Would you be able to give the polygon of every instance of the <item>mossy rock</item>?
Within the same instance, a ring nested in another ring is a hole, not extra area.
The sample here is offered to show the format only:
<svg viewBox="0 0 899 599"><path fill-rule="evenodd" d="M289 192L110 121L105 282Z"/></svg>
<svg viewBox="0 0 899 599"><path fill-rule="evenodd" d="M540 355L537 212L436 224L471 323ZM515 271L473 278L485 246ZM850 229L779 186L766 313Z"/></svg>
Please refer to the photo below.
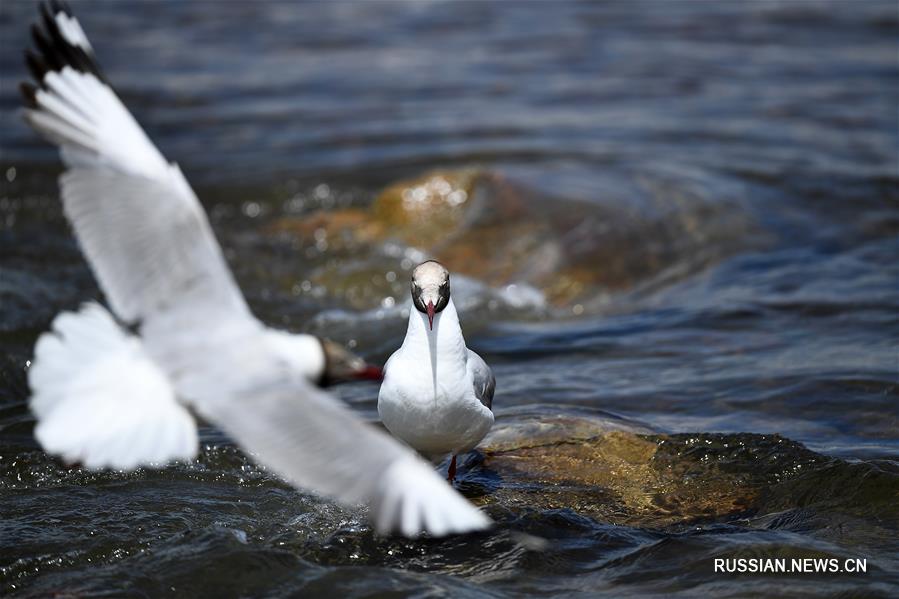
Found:
<svg viewBox="0 0 899 599"><path fill-rule="evenodd" d="M463 478L463 489L478 503L511 509L567 509L604 522L654 528L732 519L752 512L764 500L766 490L789 475L796 465L821 461L820 457L797 444L776 435L661 435L616 419L581 415L533 415L499 422L480 448L484 461Z"/></svg>

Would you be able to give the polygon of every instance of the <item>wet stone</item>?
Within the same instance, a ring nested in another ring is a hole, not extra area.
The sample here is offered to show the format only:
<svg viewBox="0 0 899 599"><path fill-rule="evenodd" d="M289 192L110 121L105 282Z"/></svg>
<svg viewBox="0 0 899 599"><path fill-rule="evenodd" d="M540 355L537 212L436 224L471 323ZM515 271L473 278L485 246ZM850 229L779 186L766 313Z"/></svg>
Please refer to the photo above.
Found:
<svg viewBox="0 0 899 599"><path fill-rule="evenodd" d="M827 460L793 442L775 435L664 435L648 433L644 428L613 420L583 416L536 416L499 423L480 449L484 460L474 469L471 483L463 481L463 489L472 499L488 507L544 510L565 509L606 523L655 528L733 519L758 509L770 486L789 479L799 466L814 464Z"/></svg>

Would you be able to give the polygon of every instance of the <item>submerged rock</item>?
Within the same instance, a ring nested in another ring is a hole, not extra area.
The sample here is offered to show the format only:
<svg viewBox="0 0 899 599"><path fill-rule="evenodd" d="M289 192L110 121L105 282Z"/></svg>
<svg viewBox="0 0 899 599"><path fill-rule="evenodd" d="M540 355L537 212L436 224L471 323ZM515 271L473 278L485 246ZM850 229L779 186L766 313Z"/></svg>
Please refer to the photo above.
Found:
<svg viewBox="0 0 899 599"><path fill-rule="evenodd" d="M385 243L415 249L444 263L450 270L498 286L523 282L540 290L552 306L582 305L576 314L602 303L609 293L632 289L644 284L678 279L745 246L753 225L747 214L732 203L668 186L645 186L641 200L628 204L617 201L576 201L537 194L496 173L469 169L436 171L388 186L369 207L317 212L303 217L285 217L272 224L272 231L295 235L325 246L331 255L342 260L341 268L322 268L313 278L315 283L344 296L360 299L353 307L361 307L405 287L406 281L383 281L384 272L397 269L396 253L384 252ZM381 289L367 289L379 281Z"/></svg>

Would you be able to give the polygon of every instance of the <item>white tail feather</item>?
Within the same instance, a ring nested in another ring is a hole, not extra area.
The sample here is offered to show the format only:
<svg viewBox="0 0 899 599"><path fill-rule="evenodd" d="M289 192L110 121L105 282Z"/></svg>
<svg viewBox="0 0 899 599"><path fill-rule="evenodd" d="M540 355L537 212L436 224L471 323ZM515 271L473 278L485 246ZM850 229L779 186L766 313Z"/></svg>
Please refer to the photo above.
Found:
<svg viewBox="0 0 899 599"><path fill-rule="evenodd" d="M173 459L187 460L196 457L198 444L196 424L189 412L177 401L172 388L162 371L147 356L139 340L123 331L105 309L96 304L87 304L77 313L62 313L54 320L53 331L41 335L36 345L34 362L28 374L32 395L29 405L38 420L35 436L47 452L61 457L68 462L79 462L90 468L130 469L139 466L162 465Z"/></svg>

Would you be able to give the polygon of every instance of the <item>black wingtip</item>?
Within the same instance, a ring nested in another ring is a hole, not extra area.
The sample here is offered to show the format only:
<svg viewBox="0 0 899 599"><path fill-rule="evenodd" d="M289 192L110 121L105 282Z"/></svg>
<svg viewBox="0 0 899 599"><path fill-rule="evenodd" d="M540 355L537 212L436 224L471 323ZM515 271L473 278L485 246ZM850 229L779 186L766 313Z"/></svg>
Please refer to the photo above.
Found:
<svg viewBox="0 0 899 599"><path fill-rule="evenodd" d="M61 70L63 65L60 61L56 53L54 52L50 43L39 26L35 24L31 28L32 38L43 60L50 70Z"/></svg>
<svg viewBox="0 0 899 599"><path fill-rule="evenodd" d="M39 21L31 27L31 33L37 55L26 53L26 62L37 83L41 84L47 71L60 71L67 66L84 73L91 73L100 80L108 83L91 52L86 48L70 43L61 31L56 18L61 12L74 19L73 14L65 0L48 0L39 4Z"/></svg>
<svg viewBox="0 0 899 599"><path fill-rule="evenodd" d="M52 22L54 19L53 15L60 11L58 11L50 7L52 6L46 2L39 2L39 12L45 23L45 27L48 22Z"/></svg>
<svg viewBox="0 0 899 599"><path fill-rule="evenodd" d="M36 82L42 85L43 79L48 69L42 59L29 50L25 50L25 61L29 71Z"/></svg>
<svg viewBox="0 0 899 599"><path fill-rule="evenodd" d="M33 85L27 82L21 82L19 88L26 107L37 110L38 106L36 98L37 88Z"/></svg>

